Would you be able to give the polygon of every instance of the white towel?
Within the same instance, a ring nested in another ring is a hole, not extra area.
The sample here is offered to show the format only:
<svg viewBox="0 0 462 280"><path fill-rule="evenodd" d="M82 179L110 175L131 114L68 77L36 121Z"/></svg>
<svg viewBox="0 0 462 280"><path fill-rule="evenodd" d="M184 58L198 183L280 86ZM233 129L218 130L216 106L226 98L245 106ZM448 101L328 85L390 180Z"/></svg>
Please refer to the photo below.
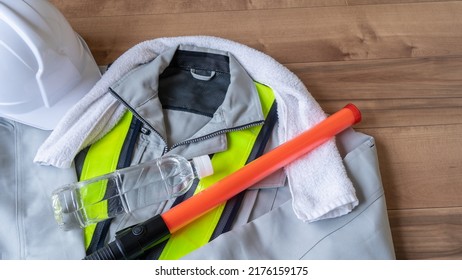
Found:
<svg viewBox="0 0 462 280"><path fill-rule="evenodd" d="M125 109L109 92L108 88L130 70L155 58L158 54L178 45L189 45L227 51L235 57L254 80L267 85L272 88L276 96L279 122L278 128L279 142L283 143L326 118L325 114L300 80L290 71L272 58L265 54L241 44L221 38L205 36L189 36L183 37L162 38L143 42L133 47L116 60L90 92L67 113L39 150L34 161L43 164L48 164L63 168L70 167L73 159L80 150L104 136L119 120ZM331 140L306 156L296 161L285 168L293 200L294 211L299 219L310 222L326 218L333 218L350 212L358 203L353 186L347 175L334 140Z"/></svg>

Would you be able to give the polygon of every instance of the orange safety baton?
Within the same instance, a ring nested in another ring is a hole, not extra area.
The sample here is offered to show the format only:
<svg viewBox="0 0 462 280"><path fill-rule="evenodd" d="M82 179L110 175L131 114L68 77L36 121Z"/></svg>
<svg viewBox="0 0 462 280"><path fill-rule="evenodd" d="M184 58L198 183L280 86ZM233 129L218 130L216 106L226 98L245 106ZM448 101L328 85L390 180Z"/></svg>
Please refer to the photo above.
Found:
<svg viewBox="0 0 462 280"><path fill-rule="evenodd" d="M174 207L168 211L161 215L171 234L176 231L213 208L229 199L258 182L269 175L307 153L311 151L337 134L361 120L361 115L357 107L349 103L346 107L327 118L319 124L295 137L256 159L237 171L197 194Z"/></svg>
<svg viewBox="0 0 462 280"><path fill-rule="evenodd" d="M116 235L116 239L105 247L91 255L85 259L133 259L165 237L177 231L210 210L258 182L272 173L311 151L347 128L361 121L361 113L355 105L349 103L343 109L328 117L315 126L277 147L251 162L232 174L224 178L213 185L165 212L152 218L147 221L126 229Z"/></svg>

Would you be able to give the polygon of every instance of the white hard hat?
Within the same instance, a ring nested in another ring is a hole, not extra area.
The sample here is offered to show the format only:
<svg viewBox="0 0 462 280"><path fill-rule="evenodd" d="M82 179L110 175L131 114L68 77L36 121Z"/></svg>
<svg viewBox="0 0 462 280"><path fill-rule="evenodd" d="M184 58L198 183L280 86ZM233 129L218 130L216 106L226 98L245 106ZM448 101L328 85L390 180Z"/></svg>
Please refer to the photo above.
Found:
<svg viewBox="0 0 462 280"><path fill-rule="evenodd" d="M52 130L67 110L86 94L101 77L99 69L83 39L75 32L61 13L51 4L45 0L0 0L0 116L42 129Z"/></svg>

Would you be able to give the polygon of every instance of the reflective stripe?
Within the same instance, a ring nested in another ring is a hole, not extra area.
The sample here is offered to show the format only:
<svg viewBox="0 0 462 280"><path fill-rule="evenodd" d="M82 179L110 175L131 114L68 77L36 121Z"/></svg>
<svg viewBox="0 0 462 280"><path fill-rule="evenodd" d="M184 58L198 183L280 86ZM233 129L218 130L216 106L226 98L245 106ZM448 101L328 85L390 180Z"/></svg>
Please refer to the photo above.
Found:
<svg viewBox="0 0 462 280"><path fill-rule="evenodd" d="M228 144L228 149L223 152L215 154L212 159L212 163L214 170L214 174L201 180L195 192L195 194L205 189L226 176L234 172L244 166L251 152L262 126L256 126L249 129L231 132L227 134ZM171 236L163 250L159 258L165 260L178 259L208 243L218 223L226 203L223 203L190 224L180 230ZM266 118L275 99L272 90L268 87L259 83L255 83L260 98L262 110L265 118Z"/></svg>
<svg viewBox="0 0 462 280"><path fill-rule="evenodd" d="M128 111L113 129L102 138L93 144L91 146L86 156L83 166L80 181L88 179L114 171L117 167L118 162L121 151L132 120L132 114ZM95 188L92 184L92 188L83 189L80 194L85 204L99 201L105 196L106 190L106 182L99 182L100 188ZM87 210L87 215L91 217L107 215L107 203L100 203L97 206ZM85 249L88 249L92 239L96 226L97 225L90 225L84 229Z"/></svg>

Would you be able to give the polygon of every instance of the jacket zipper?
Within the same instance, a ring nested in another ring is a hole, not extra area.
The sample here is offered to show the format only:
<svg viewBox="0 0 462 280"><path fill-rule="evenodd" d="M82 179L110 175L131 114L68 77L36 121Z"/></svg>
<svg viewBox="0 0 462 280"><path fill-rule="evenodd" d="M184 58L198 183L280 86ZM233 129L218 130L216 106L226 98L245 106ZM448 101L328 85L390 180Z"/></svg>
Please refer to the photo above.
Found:
<svg viewBox="0 0 462 280"><path fill-rule="evenodd" d="M232 132L246 129L263 124L264 120L257 121L253 122L243 125L231 128L219 130L209 134L196 138L183 141L176 144L169 148L168 144L166 139L140 115L136 111L133 107L132 107L124 100L111 88L108 88L114 97L124 104L127 109L132 112L133 115L158 135L160 139L164 142L165 146L163 150L162 155L163 155L177 147L188 144L195 143L209 139L224 133Z"/></svg>
<svg viewBox="0 0 462 280"><path fill-rule="evenodd" d="M147 122L146 122L144 118L140 117L142 116L138 114L134 108L133 108L123 99L111 88L109 88L110 91L112 95L124 105L134 116L158 135L164 143L165 145L162 155L166 153L168 151L168 147L166 139L153 127ZM144 134L148 134L150 133L146 133Z"/></svg>
<svg viewBox="0 0 462 280"><path fill-rule="evenodd" d="M248 129L249 128L260 125L264 123L264 120L260 120L262 121L257 121L243 125L231 128L219 130L214 132L197 138L191 139L181 142L177 143L170 148L166 150L169 151L179 146L188 144L195 143L206 140L225 133L231 132Z"/></svg>

